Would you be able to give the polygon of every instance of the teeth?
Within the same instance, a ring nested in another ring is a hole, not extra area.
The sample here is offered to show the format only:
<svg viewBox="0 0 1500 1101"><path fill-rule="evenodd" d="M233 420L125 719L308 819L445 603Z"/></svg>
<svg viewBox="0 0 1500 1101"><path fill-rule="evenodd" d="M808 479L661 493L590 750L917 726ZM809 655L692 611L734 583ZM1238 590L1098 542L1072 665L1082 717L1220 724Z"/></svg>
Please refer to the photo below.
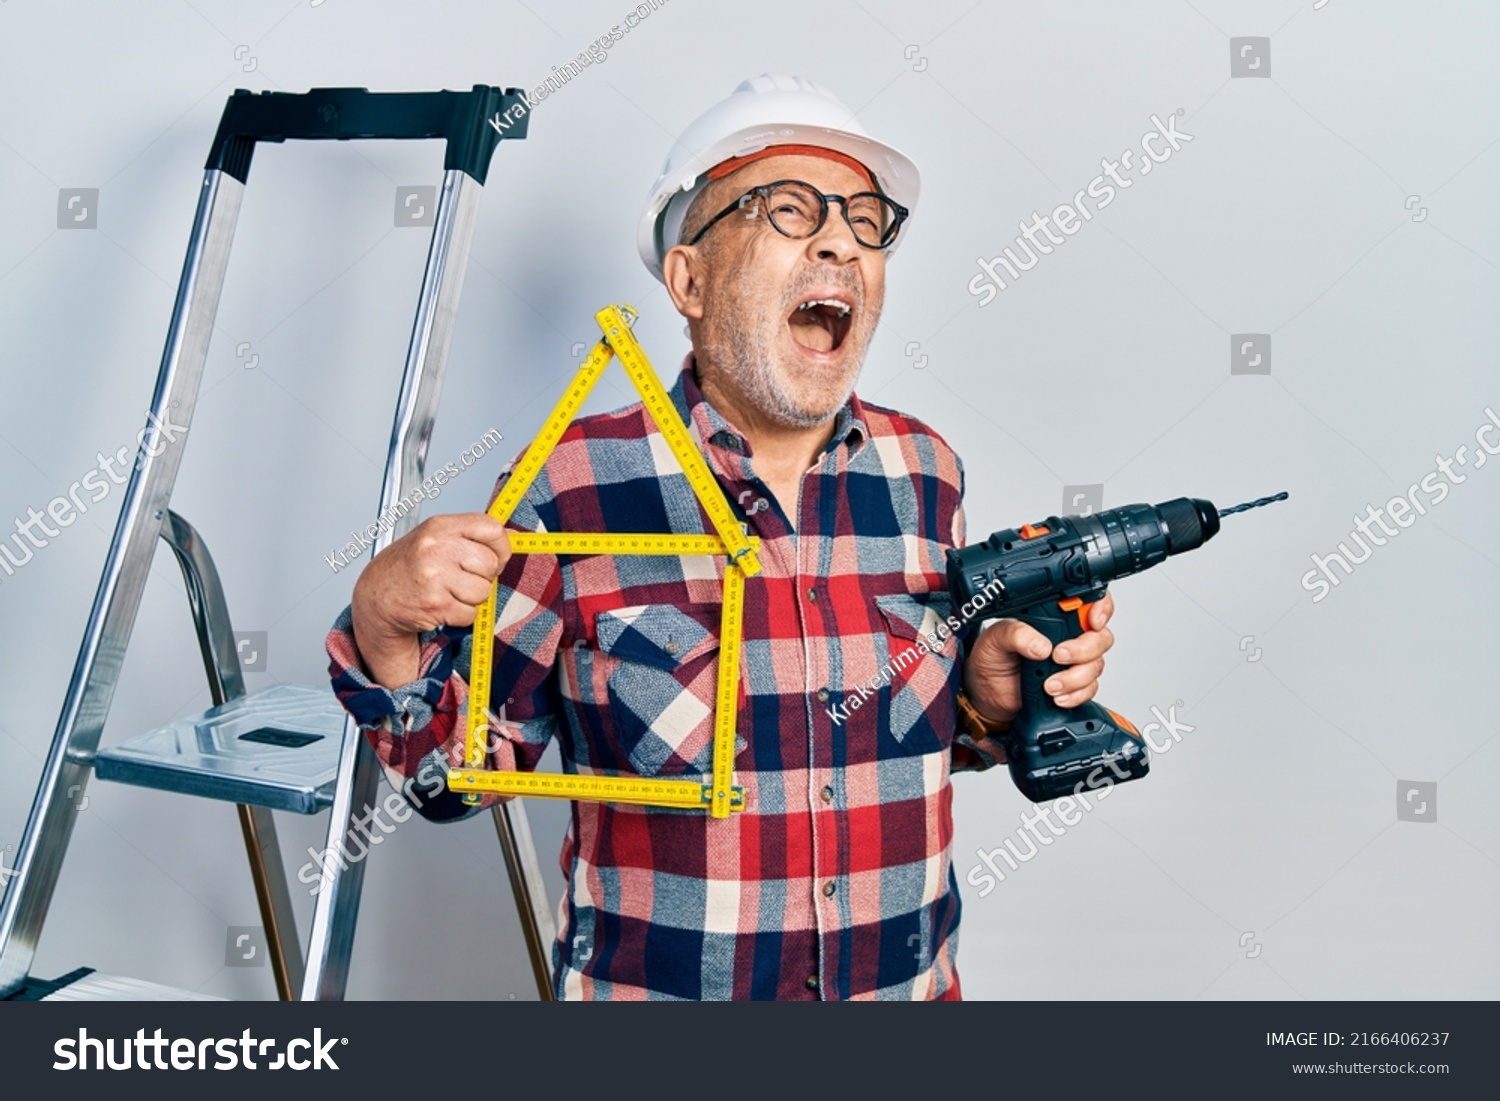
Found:
<svg viewBox="0 0 1500 1101"><path fill-rule="evenodd" d="M850 307L845 303L835 300L817 300L811 301L801 304L798 308L799 312L809 309L815 306L827 306L835 308L839 313L840 318L847 317L850 312Z"/></svg>

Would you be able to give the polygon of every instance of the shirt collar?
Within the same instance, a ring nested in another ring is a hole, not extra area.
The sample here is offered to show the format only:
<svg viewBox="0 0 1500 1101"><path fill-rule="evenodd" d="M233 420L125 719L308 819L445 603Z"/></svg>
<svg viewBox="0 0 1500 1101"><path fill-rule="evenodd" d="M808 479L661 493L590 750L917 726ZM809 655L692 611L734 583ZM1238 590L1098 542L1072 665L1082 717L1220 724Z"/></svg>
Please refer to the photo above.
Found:
<svg viewBox="0 0 1500 1101"><path fill-rule="evenodd" d="M710 404L696 381L694 353L689 352L685 357L678 377L670 392L671 399L700 446L714 446L749 458L750 446L743 433ZM849 399L835 416L834 432L823 452L829 453L842 444L847 446L851 457L862 449L869 436L864 409L857 395L851 392Z"/></svg>

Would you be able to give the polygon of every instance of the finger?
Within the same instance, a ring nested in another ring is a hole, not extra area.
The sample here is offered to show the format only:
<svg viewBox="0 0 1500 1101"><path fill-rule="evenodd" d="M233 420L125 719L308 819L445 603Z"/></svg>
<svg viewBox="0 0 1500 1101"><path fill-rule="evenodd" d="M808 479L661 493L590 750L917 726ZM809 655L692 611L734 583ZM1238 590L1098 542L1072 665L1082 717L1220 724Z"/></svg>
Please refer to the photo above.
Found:
<svg viewBox="0 0 1500 1101"><path fill-rule="evenodd" d="M458 548L458 564L465 573L478 577L487 582L492 582L505 564L500 556L491 547L466 539Z"/></svg>
<svg viewBox="0 0 1500 1101"><path fill-rule="evenodd" d="M1063 664L1076 664L1097 659L1110 649L1114 642L1114 637L1107 627L1101 630L1086 632L1059 645L1053 655L1053 659Z"/></svg>
<svg viewBox="0 0 1500 1101"><path fill-rule="evenodd" d="M432 522L447 536L460 536L493 548L497 552L509 546L505 526L485 512L451 514L434 518Z"/></svg>
<svg viewBox="0 0 1500 1101"><path fill-rule="evenodd" d="M1028 625L1016 619L1000 619L980 636L980 642L1018 656L1034 660L1046 657L1051 651L1051 643L1044 635Z"/></svg>
<svg viewBox="0 0 1500 1101"><path fill-rule="evenodd" d="M1096 630L1104 627L1112 616L1115 610L1112 593L1106 593L1102 599L1091 605L1089 626Z"/></svg>
<svg viewBox="0 0 1500 1101"><path fill-rule="evenodd" d="M1103 660L1099 659L1083 664L1071 666L1054 674L1048 678L1044 686L1046 691L1055 698L1079 691L1097 680L1102 673L1104 666Z"/></svg>
<svg viewBox="0 0 1500 1101"><path fill-rule="evenodd" d="M488 598L493 589L491 581L466 572L455 574L447 580L448 595L454 601L473 609Z"/></svg>
<svg viewBox="0 0 1500 1101"><path fill-rule="evenodd" d="M502 564L510 557L511 551L508 533L505 526L487 515L481 513L473 528L465 531L466 537L482 544L498 555Z"/></svg>
<svg viewBox="0 0 1500 1101"><path fill-rule="evenodd" d="M1075 692L1068 693L1060 697L1054 697L1054 702L1061 708L1073 708L1081 705L1094 698L1098 690L1098 682L1094 681L1085 688Z"/></svg>
<svg viewBox="0 0 1500 1101"><path fill-rule="evenodd" d="M455 627L468 627L472 625L477 617L477 606L454 600L448 605L447 609L440 618L441 623Z"/></svg>

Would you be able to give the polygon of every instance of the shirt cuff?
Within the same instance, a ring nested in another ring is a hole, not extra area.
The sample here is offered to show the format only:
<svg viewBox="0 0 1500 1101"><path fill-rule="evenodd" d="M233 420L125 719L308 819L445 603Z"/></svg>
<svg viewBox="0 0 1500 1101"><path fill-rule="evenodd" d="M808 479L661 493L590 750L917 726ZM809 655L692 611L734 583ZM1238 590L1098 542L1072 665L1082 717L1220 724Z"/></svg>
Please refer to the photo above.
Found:
<svg viewBox="0 0 1500 1101"><path fill-rule="evenodd" d="M345 607L326 638L326 648L330 658L329 675L336 696L362 729L375 729L388 726L408 732L425 730L438 709L453 670L454 659L463 643L463 637L454 638L445 628L424 632L419 637L422 674L410 683L393 689L372 682L362 664L353 635L352 608Z"/></svg>
<svg viewBox="0 0 1500 1101"><path fill-rule="evenodd" d="M994 737L977 738L966 732L960 731L955 737L954 741L951 767L953 771L981 771L1008 763L1006 751L1002 742Z"/></svg>

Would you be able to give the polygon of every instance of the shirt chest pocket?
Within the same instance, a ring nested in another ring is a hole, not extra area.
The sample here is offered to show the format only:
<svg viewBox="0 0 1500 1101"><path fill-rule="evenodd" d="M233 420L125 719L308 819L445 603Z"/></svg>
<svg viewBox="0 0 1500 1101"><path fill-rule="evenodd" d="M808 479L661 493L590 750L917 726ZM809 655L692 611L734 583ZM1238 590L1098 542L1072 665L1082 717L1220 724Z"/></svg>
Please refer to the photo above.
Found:
<svg viewBox="0 0 1500 1101"><path fill-rule="evenodd" d="M919 754L947 750L951 745L956 723L956 695L960 683L961 663L958 659L959 645L945 626L952 606L948 593L934 591L920 596L902 593L876 597L876 605L886 625L888 639L877 635L877 656L890 671L889 733L908 753ZM939 623L944 625L945 638L935 638Z"/></svg>
<svg viewBox="0 0 1500 1101"><path fill-rule="evenodd" d="M705 776L711 773L715 694L718 666L720 604L653 605L634 606L599 613L595 619L599 651L603 656L610 713L621 748L639 774L645 776ZM737 749L746 743L737 738Z"/></svg>

